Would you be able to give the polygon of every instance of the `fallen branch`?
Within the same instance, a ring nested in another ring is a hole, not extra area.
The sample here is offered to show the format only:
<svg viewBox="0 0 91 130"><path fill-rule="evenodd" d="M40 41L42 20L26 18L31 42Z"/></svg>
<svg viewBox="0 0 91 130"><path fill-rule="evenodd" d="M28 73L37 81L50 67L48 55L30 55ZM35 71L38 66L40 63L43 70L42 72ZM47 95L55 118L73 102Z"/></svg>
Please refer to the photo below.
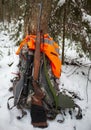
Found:
<svg viewBox="0 0 91 130"><path fill-rule="evenodd" d="M65 64L68 65L72 65L82 67L82 66L87 67L89 67L91 64L91 63L88 63L84 64L81 62L77 61L78 58L72 59L70 59L66 58Z"/></svg>
<svg viewBox="0 0 91 130"><path fill-rule="evenodd" d="M87 80L86 89L87 101L88 103L88 84L90 73L91 65L88 70L88 76Z"/></svg>

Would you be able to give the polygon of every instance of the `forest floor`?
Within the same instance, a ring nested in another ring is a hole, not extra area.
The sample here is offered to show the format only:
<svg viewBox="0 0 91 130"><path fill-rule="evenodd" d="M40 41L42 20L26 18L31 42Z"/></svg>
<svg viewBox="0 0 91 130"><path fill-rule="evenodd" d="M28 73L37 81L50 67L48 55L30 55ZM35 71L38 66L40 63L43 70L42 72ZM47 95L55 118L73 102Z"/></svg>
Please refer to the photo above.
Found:
<svg viewBox="0 0 91 130"><path fill-rule="evenodd" d="M62 117L62 115L60 114L58 115L55 120L51 121L48 120L48 127L44 129L47 130L91 130L91 71L90 64L91 66L91 61L87 60L85 59L87 58L83 58L82 60L85 65L78 66L74 65L63 65L62 68L62 73L60 79L60 90L65 89L66 89L72 92L75 92L82 100L75 99L75 101L82 109L82 113L83 117L81 120L77 120L73 115L72 119L67 110L66 111L65 121L63 123L59 123L56 121ZM34 128L31 124L31 119L29 111L27 111L27 116L25 116L22 120L18 120L17 121L16 116L21 114L19 110L15 107L10 111L7 109L7 101L10 96L12 96L12 93L8 91L9 87L13 86L12 85L10 81L15 75L11 73L16 73L18 70L17 66L19 58L15 53L17 48L18 47L15 47L13 40L10 40L9 37L8 33L6 31L2 31L0 34L0 53L2 52L2 55L0 54L0 130L36 130L34 129L39 130L39 128ZM73 58L73 54L72 56L73 50L66 53L70 58ZM10 104L13 104L13 100L12 103Z"/></svg>

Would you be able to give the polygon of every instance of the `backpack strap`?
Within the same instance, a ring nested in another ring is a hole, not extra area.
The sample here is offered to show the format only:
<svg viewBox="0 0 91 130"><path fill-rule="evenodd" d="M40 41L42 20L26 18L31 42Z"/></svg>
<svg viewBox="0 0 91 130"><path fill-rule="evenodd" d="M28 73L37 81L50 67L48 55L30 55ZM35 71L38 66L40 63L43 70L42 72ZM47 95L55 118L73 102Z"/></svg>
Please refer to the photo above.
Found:
<svg viewBox="0 0 91 130"><path fill-rule="evenodd" d="M18 121L19 120L22 119L26 114L27 116L27 112L24 110L23 109L21 105L19 105L19 109L21 110L22 114L21 116L17 116ZM16 106L17 104L10 107L9 102L9 100L14 99L14 96L12 96L8 98L7 104L7 108L10 110Z"/></svg>
<svg viewBox="0 0 91 130"><path fill-rule="evenodd" d="M44 53L43 52L44 65L45 76L50 90L54 100L56 109L56 111L59 104L58 103L58 97L55 90L54 89L49 77L48 72L48 70L46 66L46 58Z"/></svg>
<svg viewBox="0 0 91 130"><path fill-rule="evenodd" d="M7 108L10 110L16 106L14 105L10 107L9 101L10 99L14 99L14 96L12 96L8 98L7 104Z"/></svg>

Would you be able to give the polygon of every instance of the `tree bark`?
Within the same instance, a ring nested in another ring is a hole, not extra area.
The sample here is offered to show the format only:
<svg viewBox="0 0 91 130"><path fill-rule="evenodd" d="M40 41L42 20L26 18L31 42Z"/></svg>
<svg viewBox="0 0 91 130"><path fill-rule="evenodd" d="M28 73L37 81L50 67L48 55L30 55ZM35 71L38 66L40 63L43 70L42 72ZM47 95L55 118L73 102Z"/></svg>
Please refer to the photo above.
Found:
<svg viewBox="0 0 91 130"><path fill-rule="evenodd" d="M24 28L25 29L24 32L25 34L23 35L32 34L36 34L37 27L37 23L38 19L39 9L38 4L42 1L40 0L26 0L26 4L27 4L25 13L24 22L25 20L24 25L25 23ZM48 33L48 22L50 17L51 11L51 6L52 0L42 0L43 4L42 14L41 21L41 29L43 32L44 33Z"/></svg>
<svg viewBox="0 0 91 130"><path fill-rule="evenodd" d="M64 10L63 23L63 39L62 52L62 64L64 64L64 52L65 50L64 51L65 45L65 34L66 28L65 30L66 20L66 12L67 8L66 10L67 7L66 6L67 0L66 1L64 5Z"/></svg>

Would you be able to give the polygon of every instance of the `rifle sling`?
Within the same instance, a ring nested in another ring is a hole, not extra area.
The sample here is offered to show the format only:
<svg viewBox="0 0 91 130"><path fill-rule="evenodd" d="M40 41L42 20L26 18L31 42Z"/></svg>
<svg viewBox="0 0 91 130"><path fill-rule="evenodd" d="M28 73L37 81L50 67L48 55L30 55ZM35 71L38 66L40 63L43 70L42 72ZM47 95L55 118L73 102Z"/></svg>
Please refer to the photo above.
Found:
<svg viewBox="0 0 91 130"><path fill-rule="evenodd" d="M56 108L57 109L59 103L58 102L58 97L55 90L54 89L51 82L48 74L48 70L46 66L46 58L44 53L43 53L44 67L45 76L48 84L49 88L54 100Z"/></svg>

